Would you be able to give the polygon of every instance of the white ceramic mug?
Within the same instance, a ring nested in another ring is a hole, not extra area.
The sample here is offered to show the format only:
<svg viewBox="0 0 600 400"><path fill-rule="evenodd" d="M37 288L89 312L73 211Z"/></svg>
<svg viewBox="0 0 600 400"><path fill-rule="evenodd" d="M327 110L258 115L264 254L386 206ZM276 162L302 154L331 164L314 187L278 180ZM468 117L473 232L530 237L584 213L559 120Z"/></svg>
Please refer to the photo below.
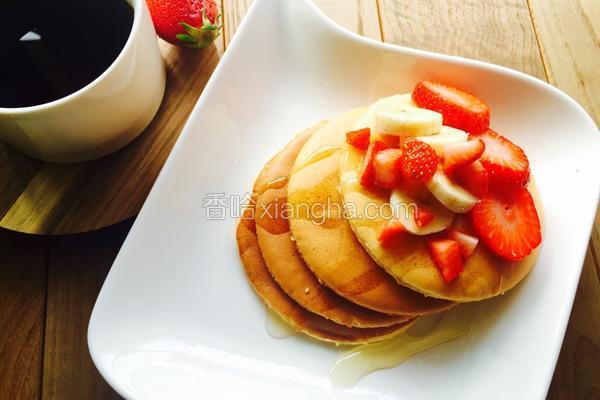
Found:
<svg viewBox="0 0 600 400"><path fill-rule="evenodd" d="M151 121L158 109L164 93L166 77L164 64L158 46L156 34L145 0L126 0L132 5L134 12L132 29L125 45L113 63L95 80L72 94L48 103L28 107L12 108L0 108L0 139L32 157L52 162L78 162L100 157L122 148L138 136Z"/></svg>

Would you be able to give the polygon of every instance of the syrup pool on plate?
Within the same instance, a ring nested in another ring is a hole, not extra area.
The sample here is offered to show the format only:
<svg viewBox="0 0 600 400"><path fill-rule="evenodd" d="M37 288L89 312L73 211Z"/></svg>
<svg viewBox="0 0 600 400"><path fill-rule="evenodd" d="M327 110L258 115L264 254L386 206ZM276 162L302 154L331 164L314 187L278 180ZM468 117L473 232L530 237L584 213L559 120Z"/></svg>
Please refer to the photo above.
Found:
<svg viewBox="0 0 600 400"><path fill-rule="evenodd" d="M443 313L421 318L405 332L391 339L376 343L357 346L342 354L337 360L331 369L328 378L333 386L344 388L354 387L364 376L377 370L395 367L413 355L433 348L444 343L457 339L468 334L478 308L475 304L456 308Z"/></svg>
<svg viewBox="0 0 600 400"><path fill-rule="evenodd" d="M293 328L286 323L276 314L269 308L267 308L265 325L268 335L275 339L284 339L295 335Z"/></svg>

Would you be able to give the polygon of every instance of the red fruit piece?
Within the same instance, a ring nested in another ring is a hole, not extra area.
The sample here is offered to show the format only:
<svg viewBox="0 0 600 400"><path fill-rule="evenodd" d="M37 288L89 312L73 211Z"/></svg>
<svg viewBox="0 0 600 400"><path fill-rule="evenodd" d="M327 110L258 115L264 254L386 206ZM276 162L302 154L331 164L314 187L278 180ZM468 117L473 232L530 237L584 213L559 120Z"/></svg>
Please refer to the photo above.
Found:
<svg viewBox="0 0 600 400"><path fill-rule="evenodd" d="M451 229L473 236L475 233L472 227L470 215L468 214L456 214L452 222Z"/></svg>
<svg viewBox="0 0 600 400"><path fill-rule="evenodd" d="M423 205L417 205L413 216L416 224L419 227L423 227L430 223L434 219L434 215L431 210L427 207Z"/></svg>
<svg viewBox="0 0 600 400"><path fill-rule="evenodd" d="M489 109L486 104L473 95L459 89L440 83L425 80L417 84L413 91L412 96L413 101L420 107L432 110L442 114L444 125L451 126L472 133L480 133L486 130L489 126L490 114Z"/></svg>
<svg viewBox="0 0 600 400"><path fill-rule="evenodd" d="M449 238L458 242L460 248L463 261L467 260L474 252L479 240L477 237L466 234L467 233L460 232L454 229L450 229L448 232L448 236Z"/></svg>
<svg viewBox="0 0 600 400"><path fill-rule="evenodd" d="M451 144L444 147L443 154L444 160L443 158L444 172L449 175L453 173L456 169L470 164L477 160L484 153L485 146L482 140L478 139L475 139L464 142Z"/></svg>
<svg viewBox="0 0 600 400"><path fill-rule="evenodd" d="M370 128L364 128L358 130L347 132L346 137L346 142L352 146L359 150L366 151L370 143Z"/></svg>
<svg viewBox="0 0 600 400"><path fill-rule="evenodd" d="M361 185L368 187L372 187L375 183L375 170L373 162L375 155L379 152L388 148L388 146L383 142L376 140L372 142L368 147L362 163L360 181Z"/></svg>
<svg viewBox="0 0 600 400"><path fill-rule="evenodd" d="M450 282L457 278L460 273L463 269L463 263L459 244L457 241L449 239L440 239L438 240L431 240L428 242L430 253L436 266L440 271L445 281Z"/></svg>
<svg viewBox="0 0 600 400"><path fill-rule="evenodd" d="M459 184L476 197L481 198L488 193L489 185L489 176L488 171L484 168L482 163L478 160L477 160L470 164L458 169L454 175L455 179Z"/></svg>
<svg viewBox="0 0 600 400"><path fill-rule="evenodd" d="M219 36L221 28L219 24L220 15L215 0L147 0L148 7L157 33L161 38L172 44L179 45L183 45L194 48L206 48Z"/></svg>
<svg viewBox="0 0 600 400"><path fill-rule="evenodd" d="M511 194L503 196L491 194L483 198L471 211L471 219L473 227L479 237L490 250L502 258L509 260L521 260L531 253L541 242L541 234L539 218L531 194L525 189L520 189Z"/></svg>
<svg viewBox="0 0 600 400"><path fill-rule="evenodd" d="M400 163L403 178L410 182L427 182L434 174L439 162L439 158L433 148L428 144L413 138L409 138L401 144L402 156Z"/></svg>
<svg viewBox="0 0 600 400"><path fill-rule="evenodd" d="M394 148L399 148L400 136L396 135L379 132L379 136L383 142L384 141L389 147Z"/></svg>
<svg viewBox="0 0 600 400"><path fill-rule="evenodd" d="M499 192L508 191L512 191L526 186L530 178L529 161L524 151L518 146L493 130L490 129L478 136L485 144L485 149L480 159L481 162L489 174L490 188Z"/></svg>
<svg viewBox="0 0 600 400"><path fill-rule="evenodd" d="M402 223L397 219L393 218L388 221L386 225L380 234L378 238L381 243L385 245L390 243L390 241L406 231L406 229Z"/></svg>
<svg viewBox="0 0 600 400"><path fill-rule="evenodd" d="M396 187L400 184L401 180L400 159L403 153L398 149L386 149L376 153L373 162L375 173L375 185L384 188L390 189Z"/></svg>

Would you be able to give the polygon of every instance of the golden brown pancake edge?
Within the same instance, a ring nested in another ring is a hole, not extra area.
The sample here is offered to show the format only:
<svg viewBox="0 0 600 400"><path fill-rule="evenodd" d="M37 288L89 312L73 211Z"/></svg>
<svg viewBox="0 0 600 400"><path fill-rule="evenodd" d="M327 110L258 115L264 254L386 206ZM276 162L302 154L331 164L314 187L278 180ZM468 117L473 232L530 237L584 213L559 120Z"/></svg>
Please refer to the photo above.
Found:
<svg viewBox="0 0 600 400"><path fill-rule="evenodd" d="M275 210L275 206L284 204L287 193L287 183L297 154L313 132L319 129L320 124L298 135L265 165L254 185L254 192L256 200L256 231L261 252L269 272L286 294L307 310L342 325L365 328L389 326L408 320L405 316L384 314L361 307L343 298L319 282L317 278L306 265L298 252L289 229L289 224L285 217L283 210Z"/></svg>
<svg viewBox="0 0 600 400"><path fill-rule="evenodd" d="M236 235L240 257L245 271L254 290L265 303L271 309L296 330L317 339L338 344L361 344L379 341L390 338L404 331L411 324L412 320L387 327L375 328L353 328L340 325L310 312L300 306L288 296L284 292L273 279L267 269L261 254L256 235L254 220L249 217L241 220L238 224Z"/></svg>

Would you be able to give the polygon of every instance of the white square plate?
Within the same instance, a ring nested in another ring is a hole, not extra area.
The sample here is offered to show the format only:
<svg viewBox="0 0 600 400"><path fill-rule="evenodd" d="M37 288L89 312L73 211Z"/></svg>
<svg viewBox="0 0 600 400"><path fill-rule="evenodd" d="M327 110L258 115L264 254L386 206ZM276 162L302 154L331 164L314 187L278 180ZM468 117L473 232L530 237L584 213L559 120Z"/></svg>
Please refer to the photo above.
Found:
<svg viewBox="0 0 600 400"><path fill-rule="evenodd" d="M97 300L89 328L89 348L95 364L106 380L124 397L132 399L237 398L284 399L425 398L498 399L509 397L536 399L545 397L569 316L597 204L600 182L600 136L594 123L575 102L552 86L518 72L481 62L423 52L374 42L338 28L306 0L256 0L202 95L119 254ZM265 309L247 282L239 260L235 240L235 219L208 220L203 203L208 193L239 195L248 190L263 164L297 132L319 120L394 93L410 91L416 82L425 78L445 81L480 95L492 109L492 126L523 146L528 153L545 208L544 242L536 268L520 286L506 295L483 303L469 335L418 355L395 368L372 373L353 388L344 390L332 387L325 377L341 350L299 336L277 341L265 332Z"/></svg>

